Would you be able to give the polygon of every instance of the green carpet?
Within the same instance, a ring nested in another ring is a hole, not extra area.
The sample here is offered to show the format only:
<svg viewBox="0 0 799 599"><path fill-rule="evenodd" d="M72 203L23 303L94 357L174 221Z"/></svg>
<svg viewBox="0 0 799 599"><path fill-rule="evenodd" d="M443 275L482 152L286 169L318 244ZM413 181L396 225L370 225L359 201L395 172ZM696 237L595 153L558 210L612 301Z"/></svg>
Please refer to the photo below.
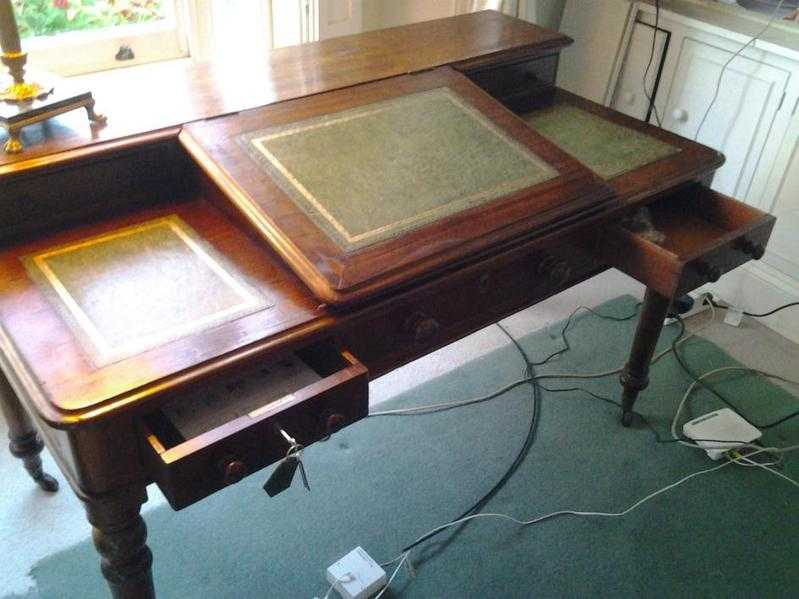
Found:
<svg viewBox="0 0 799 599"><path fill-rule="evenodd" d="M529 388L521 387L492 402L433 415L367 419L306 450L306 463L313 492L307 493L298 485L271 501L260 488L267 475L262 472L178 514L165 507L147 513L157 586L162 598L309 598L325 593L324 568L359 544L380 562L394 557L403 545L462 511L498 479L523 441L531 408ZM797 489L764 471L733 466L694 479L619 519L566 517L523 529L500 521L478 521L415 552L416 579L402 572L385 598L516 598L593 596L788 597L799 589ZM615 408L579 392L544 394L537 440L521 468L486 509L528 518L562 509L618 511L651 492L710 464L702 452L672 444L658 444L646 427L621 428ZM510 345L383 405L381 409L454 400L489 392L521 376L524 366ZM569 337L573 349L538 372L598 371L618 366L626 356L635 321L615 323L587 315L577 318ZM90 541L44 560L32 570L39 590L25 599L98 598L107 596ZM688 382L670 356L653 367L652 383L637 406L665 437L669 419ZM781 388L747 377L719 385L754 420L768 420L796 408L799 401ZM687 344L685 353L692 366L702 371L735 362L713 345L701 340ZM560 347L557 326L522 339L532 359L540 359ZM799 442L799 420L769 431L766 441L780 446ZM631 314L635 300L624 296L599 308L606 314ZM585 383L592 391L615 397L618 391L616 377ZM694 416L716 406L707 393L698 393L691 408ZM790 456L785 473L799 478L799 460ZM675 334L670 328L661 342Z"/></svg>

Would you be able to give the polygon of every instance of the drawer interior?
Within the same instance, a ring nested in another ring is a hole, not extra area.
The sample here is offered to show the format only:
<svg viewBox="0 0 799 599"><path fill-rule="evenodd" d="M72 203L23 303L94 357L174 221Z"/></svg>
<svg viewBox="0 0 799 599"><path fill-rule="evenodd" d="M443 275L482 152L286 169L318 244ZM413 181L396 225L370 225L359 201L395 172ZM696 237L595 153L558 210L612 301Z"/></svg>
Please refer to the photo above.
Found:
<svg viewBox="0 0 799 599"><path fill-rule="evenodd" d="M368 371L358 360L330 339L276 357L188 391L170 400L159 409L142 419L143 437L152 475L174 508L179 509L284 457L290 446L283 432L306 447L368 414Z"/></svg>
<svg viewBox="0 0 799 599"><path fill-rule="evenodd" d="M191 393L172 399L158 411L145 418L164 453L192 440L205 436L212 436L215 431L237 421L246 422L256 420L263 416L275 415L293 404L299 391L317 388L326 379L352 365L330 341L292 352L240 372L231 377L210 383Z"/></svg>
<svg viewBox="0 0 799 599"><path fill-rule="evenodd" d="M611 225L601 239L600 251L609 263L667 296L684 293L709 282L715 282L720 276L752 259L759 259L763 254L774 224L774 217L743 203L701 186L696 186L684 192L657 201L649 205L644 216L631 217L620 223Z"/></svg>
<svg viewBox="0 0 799 599"><path fill-rule="evenodd" d="M662 250L671 254L678 260L685 262L701 256L713 248L722 245L746 232L761 220L763 213L753 208L715 193L700 193L696 195L666 198L651 204L647 207L654 230L662 235L662 240L655 241L641 232L635 234L645 242L656 245ZM631 228L628 223L625 228Z"/></svg>

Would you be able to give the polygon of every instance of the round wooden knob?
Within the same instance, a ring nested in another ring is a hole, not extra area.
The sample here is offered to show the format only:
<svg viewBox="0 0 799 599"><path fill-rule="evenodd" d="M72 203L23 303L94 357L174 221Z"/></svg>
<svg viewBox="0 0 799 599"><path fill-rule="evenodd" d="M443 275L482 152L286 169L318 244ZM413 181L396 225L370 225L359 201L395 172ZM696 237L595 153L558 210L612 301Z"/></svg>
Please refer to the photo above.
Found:
<svg viewBox="0 0 799 599"><path fill-rule="evenodd" d="M221 462L222 475L224 484L229 485L235 484L244 478L248 473L247 468L245 463L239 459L229 458Z"/></svg>
<svg viewBox="0 0 799 599"><path fill-rule="evenodd" d="M557 261L556 257L549 255L545 255L541 260L538 265L537 272L542 275L548 275Z"/></svg>
<svg viewBox="0 0 799 599"><path fill-rule="evenodd" d="M547 276L552 281L559 284L564 283L571 275L571 269L566 261L558 259L554 256L548 255L541 260L537 269L539 274Z"/></svg>
<svg viewBox="0 0 799 599"><path fill-rule="evenodd" d="M703 261L700 261L695 264L696 271L709 282L715 282L719 280L722 274L721 269L717 266L708 263Z"/></svg>
<svg viewBox="0 0 799 599"><path fill-rule="evenodd" d="M334 412L327 415L325 422L325 427L328 434L331 434L343 428L346 424L347 420L345 416L339 413Z"/></svg>
<svg viewBox="0 0 799 599"><path fill-rule="evenodd" d="M554 281L561 284L566 282L570 278L571 274L571 269L568 264L564 261L559 261L554 264L549 274L550 278Z"/></svg>
<svg viewBox="0 0 799 599"><path fill-rule="evenodd" d="M760 244L756 244L745 238L740 238L736 244L737 248L745 254L755 260L759 260L765 255L765 247Z"/></svg>
<svg viewBox="0 0 799 599"><path fill-rule="evenodd" d="M405 332L410 334L417 343L423 343L428 342L435 338L439 332L440 326L437 320L423 313L419 312L414 314L406 320L404 327Z"/></svg>
<svg viewBox="0 0 799 599"><path fill-rule="evenodd" d="M491 278L490 274L486 272L481 275L478 282L478 292L481 294L485 294L489 292L491 288Z"/></svg>

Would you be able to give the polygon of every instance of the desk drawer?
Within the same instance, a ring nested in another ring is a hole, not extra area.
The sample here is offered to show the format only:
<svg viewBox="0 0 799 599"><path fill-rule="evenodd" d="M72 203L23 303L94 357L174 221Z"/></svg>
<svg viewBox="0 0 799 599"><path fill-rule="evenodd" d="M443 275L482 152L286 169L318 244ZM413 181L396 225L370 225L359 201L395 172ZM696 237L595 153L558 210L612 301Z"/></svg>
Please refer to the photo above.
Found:
<svg viewBox="0 0 799 599"><path fill-rule="evenodd" d="M599 238L599 252L609 264L621 270L662 294L669 297L682 295L707 283L716 281L725 273L751 260L762 257L775 222L775 217L705 187L697 186L677 195L662 199L649 206L654 227L666 237L658 244L640 233L630 231L621 224L610 225Z"/></svg>
<svg viewBox="0 0 799 599"><path fill-rule="evenodd" d="M248 369L174 398L158 411L142 419L144 448L152 475L174 509L181 509L283 458L290 447L279 431L284 431L306 447L368 414L368 371L350 352L339 350L331 341L325 341Z"/></svg>
<svg viewBox="0 0 799 599"><path fill-rule="evenodd" d="M600 269L600 263L587 253L572 239L558 238L541 244L547 250L529 250L510 256L501 256L450 274L404 293L375 309L368 310L343 323L338 332L348 347L352 348L367 365L372 375L377 376L441 347L583 280Z"/></svg>
<svg viewBox="0 0 799 599"><path fill-rule="evenodd" d="M488 67L465 73L473 82L514 111L527 110L550 98L553 93L557 73L559 54L555 53L550 55L513 63Z"/></svg>

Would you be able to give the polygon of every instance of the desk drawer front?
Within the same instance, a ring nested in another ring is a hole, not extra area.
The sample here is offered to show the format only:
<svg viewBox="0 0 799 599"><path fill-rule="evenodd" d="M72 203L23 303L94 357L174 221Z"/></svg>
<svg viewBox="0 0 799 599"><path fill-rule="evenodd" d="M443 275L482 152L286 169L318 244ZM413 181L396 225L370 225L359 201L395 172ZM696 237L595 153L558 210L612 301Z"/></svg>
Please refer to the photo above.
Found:
<svg viewBox="0 0 799 599"><path fill-rule="evenodd" d="M502 258L469 268L407 292L379 309L362 314L343 324L339 333L345 343L355 351L368 367L373 376L377 376L441 347L549 296L597 272L601 265L571 242L561 240L546 244L547 251L528 251L511 258Z"/></svg>
<svg viewBox="0 0 799 599"><path fill-rule="evenodd" d="M598 239L598 252L608 263L668 297L681 295L710 282L715 282L725 273L753 259L758 259L763 255L775 222L775 217L704 187L698 186L656 202L649 207L653 227L665 237L657 243L651 235L632 231L621 224L610 225Z"/></svg>
<svg viewBox="0 0 799 599"><path fill-rule="evenodd" d="M289 448L281 429L305 447L366 416L368 412L368 373L365 367L347 351L338 351L332 343L325 342L209 385L173 400L159 411L144 418L142 424L144 447L152 475L174 509L181 509L283 458Z"/></svg>

